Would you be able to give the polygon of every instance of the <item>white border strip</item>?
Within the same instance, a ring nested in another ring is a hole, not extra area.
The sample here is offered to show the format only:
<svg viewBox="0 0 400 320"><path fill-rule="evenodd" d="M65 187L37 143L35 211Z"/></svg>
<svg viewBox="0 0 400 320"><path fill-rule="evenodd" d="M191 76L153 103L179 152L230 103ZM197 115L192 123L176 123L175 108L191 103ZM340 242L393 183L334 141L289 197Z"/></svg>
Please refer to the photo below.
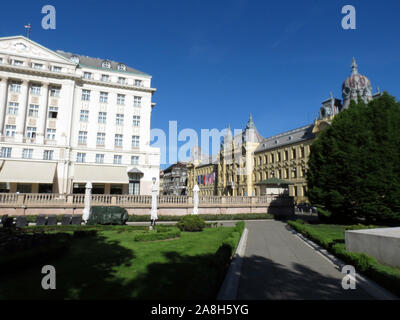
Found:
<svg viewBox="0 0 400 320"><path fill-rule="evenodd" d="M358 272L356 276L357 280L357 284L377 300L399 300L399 297L398 297L386 289L382 287L373 281L367 278L359 273ZM300 233L295 230L289 225L287 225L290 229L290 231L306 244L335 266L340 272L345 264L346 265L343 261L331 254L329 252L307 238Z"/></svg>
<svg viewBox="0 0 400 320"><path fill-rule="evenodd" d="M236 300L237 296L238 288L241 275L241 271L242 263L246 248L247 244L248 233L248 229L246 227L243 232L235 253L233 260L232 260L226 276L217 297L217 300Z"/></svg>

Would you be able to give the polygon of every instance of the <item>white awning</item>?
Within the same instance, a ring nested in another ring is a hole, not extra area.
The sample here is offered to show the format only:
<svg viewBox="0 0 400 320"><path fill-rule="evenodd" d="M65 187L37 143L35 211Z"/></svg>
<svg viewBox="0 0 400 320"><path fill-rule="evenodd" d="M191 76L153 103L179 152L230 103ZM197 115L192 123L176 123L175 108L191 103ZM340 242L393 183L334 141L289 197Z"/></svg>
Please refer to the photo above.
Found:
<svg viewBox="0 0 400 320"><path fill-rule="evenodd" d="M6 160L2 167L0 171L0 182L21 183L30 183L51 184L53 183L57 164L55 163L38 162L30 161L10 161Z"/></svg>
<svg viewBox="0 0 400 320"><path fill-rule="evenodd" d="M75 164L74 166L73 183L85 183L89 182L94 183L103 183L124 184L129 184L129 179L126 167L109 166L97 165L81 165Z"/></svg>

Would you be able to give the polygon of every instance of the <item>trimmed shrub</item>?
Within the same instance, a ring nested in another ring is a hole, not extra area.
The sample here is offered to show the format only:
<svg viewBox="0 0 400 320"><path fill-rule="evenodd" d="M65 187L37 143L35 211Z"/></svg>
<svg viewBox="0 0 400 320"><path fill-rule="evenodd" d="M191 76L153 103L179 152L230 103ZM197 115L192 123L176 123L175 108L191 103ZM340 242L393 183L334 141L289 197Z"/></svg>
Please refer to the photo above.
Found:
<svg viewBox="0 0 400 320"><path fill-rule="evenodd" d="M206 224L204 220L200 217L196 215L188 215L183 217L182 217L180 221L177 224L177 226L181 231L194 232L202 231L205 228Z"/></svg>
<svg viewBox="0 0 400 320"><path fill-rule="evenodd" d="M274 219L274 215L266 214L248 213L250 214L202 214L196 215L207 221L230 220L249 220L270 219ZM129 215L128 222L145 222L149 221L149 215ZM158 221L179 221L181 218L181 216L165 215L158 216Z"/></svg>
<svg viewBox="0 0 400 320"><path fill-rule="evenodd" d="M176 228L170 228L169 230L165 230L161 232L157 230L158 231L152 231L144 233L140 233L136 235L135 236L134 241L138 242L157 241L170 239L174 239L180 237L180 230Z"/></svg>

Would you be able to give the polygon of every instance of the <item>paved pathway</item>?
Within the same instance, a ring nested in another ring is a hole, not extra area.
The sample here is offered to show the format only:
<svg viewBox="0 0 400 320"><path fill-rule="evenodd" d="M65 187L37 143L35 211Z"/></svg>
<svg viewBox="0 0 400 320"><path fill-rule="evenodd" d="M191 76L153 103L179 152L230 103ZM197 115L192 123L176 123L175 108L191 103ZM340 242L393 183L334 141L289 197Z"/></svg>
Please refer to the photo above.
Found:
<svg viewBox="0 0 400 320"><path fill-rule="evenodd" d="M355 290L342 290L341 281L344 275L331 263L288 230L285 223L277 221L265 221L261 222L246 222L249 233L245 256L243 260L241 277L239 283L237 299L252 299L257 300L278 299L374 299L365 291L359 287Z"/></svg>

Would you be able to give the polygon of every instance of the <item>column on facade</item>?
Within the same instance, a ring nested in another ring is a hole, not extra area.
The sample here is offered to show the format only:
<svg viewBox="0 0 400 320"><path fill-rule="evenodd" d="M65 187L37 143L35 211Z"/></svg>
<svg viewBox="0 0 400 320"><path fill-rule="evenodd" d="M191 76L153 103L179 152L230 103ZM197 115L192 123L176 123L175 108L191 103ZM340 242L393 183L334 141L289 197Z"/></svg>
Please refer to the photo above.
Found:
<svg viewBox="0 0 400 320"><path fill-rule="evenodd" d="M38 144L44 144L45 138L45 133L47 122L48 101L49 93L49 84L47 83L43 83L42 86L41 94L42 96L41 103L39 107L37 139Z"/></svg>
<svg viewBox="0 0 400 320"><path fill-rule="evenodd" d="M23 80L22 82L20 99L19 102L19 108L17 120L16 133L16 138L17 142L22 142L25 134L25 126L27 110L28 101L29 93L28 95L29 85L29 81Z"/></svg>
<svg viewBox="0 0 400 320"><path fill-rule="evenodd" d="M4 124L7 107L8 86L8 78L4 77L1 79L0 86L0 134L1 137L4 133Z"/></svg>

